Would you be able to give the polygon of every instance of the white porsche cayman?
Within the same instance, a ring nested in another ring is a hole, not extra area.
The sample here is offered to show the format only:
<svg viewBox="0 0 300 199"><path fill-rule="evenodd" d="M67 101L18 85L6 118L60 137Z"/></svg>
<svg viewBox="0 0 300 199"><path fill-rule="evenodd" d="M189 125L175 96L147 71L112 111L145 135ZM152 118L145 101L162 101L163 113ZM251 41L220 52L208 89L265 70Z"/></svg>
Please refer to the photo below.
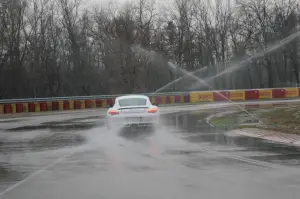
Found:
<svg viewBox="0 0 300 199"><path fill-rule="evenodd" d="M109 129L113 127L129 127L134 125L137 126L151 126L155 125L159 123L159 115L160 115L158 107L152 104L148 96L140 95L128 95L126 96L117 97L113 106L113 107L109 108L107 112L107 126Z"/></svg>

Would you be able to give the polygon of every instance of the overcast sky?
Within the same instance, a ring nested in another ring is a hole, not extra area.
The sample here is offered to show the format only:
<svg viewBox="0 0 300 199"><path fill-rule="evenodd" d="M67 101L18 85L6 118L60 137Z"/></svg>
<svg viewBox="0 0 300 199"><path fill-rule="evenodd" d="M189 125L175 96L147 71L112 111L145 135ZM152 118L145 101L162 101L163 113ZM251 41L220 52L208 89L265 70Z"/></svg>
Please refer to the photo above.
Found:
<svg viewBox="0 0 300 199"><path fill-rule="evenodd" d="M140 0L83 0L87 2L87 4L89 7L94 5L96 4L100 5L104 5L112 2L113 1L115 3L119 4L123 4L127 2L136 2ZM170 2L170 0L155 0L156 4L163 4L167 2Z"/></svg>
<svg viewBox="0 0 300 199"><path fill-rule="evenodd" d="M105 7L105 6L110 5L108 4L112 2L115 4L113 5L118 5L119 8L119 6L121 7L127 2L137 2L140 0L83 0L83 2L86 2L86 7L91 8L96 5L102 6L101 5ZM169 2L172 0L153 0L157 3L154 4L159 7L161 7L158 5L167 5L165 4Z"/></svg>
<svg viewBox="0 0 300 199"><path fill-rule="evenodd" d="M105 6L112 2L114 2L116 4L121 6L127 2L136 2L140 0L84 0L82 1L87 2L87 7L91 7L95 5L101 5ZM205 1L212 3L210 4L214 5L216 1L218 1L225 4L229 4L228 3L232 6L234 4L235 0L207 0ZM171 2L171 0L155 0L157 6L158 5L165 5Z"/></svg>
<svg viewBox="0 0 300 199"><path fill-rule="evenodd" d="M122 4L128 1L138 1L136 0L85 0L88 2L89 6L91 6L97 4L101 4L99 5L104 4L106 4L111 2L112 1L116 3L120 3Z"/></svg>

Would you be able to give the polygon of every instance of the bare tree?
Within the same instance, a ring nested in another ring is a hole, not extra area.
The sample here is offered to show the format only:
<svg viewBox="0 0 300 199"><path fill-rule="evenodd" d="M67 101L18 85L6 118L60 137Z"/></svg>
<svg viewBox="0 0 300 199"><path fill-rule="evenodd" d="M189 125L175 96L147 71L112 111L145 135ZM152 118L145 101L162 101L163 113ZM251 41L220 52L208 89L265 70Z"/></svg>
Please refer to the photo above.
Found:
<svg viewBox="0 0 300 199"><path fill-rule="evenodd" d="M205 0L172 0L169 5L161 7L162 13L153 0L140 0L134 3L129 3L123 7L112 5L85 9L81 0L1 0L0 5L0 98L61 96L128 93L139 92L151 92L184 75L168 67L168 60L188 71L200 70L194 74L202 78L211 77L223 71L232 63L237 63L259 53L261 55L229 73L215 79L210 86L215 89L231 89L254 88L286 86L294 86L300 84L299 69L299 50L300 44L297 38L284 46L266 54L262 53L272 45L297 31L299 27L299 4L297 0L237 0L235 5L225 5L224 1L216 1L210 4ZM206 90L210 88L195 82L193 78L185 77L168 89L181 91L189 89Z"/></svg>

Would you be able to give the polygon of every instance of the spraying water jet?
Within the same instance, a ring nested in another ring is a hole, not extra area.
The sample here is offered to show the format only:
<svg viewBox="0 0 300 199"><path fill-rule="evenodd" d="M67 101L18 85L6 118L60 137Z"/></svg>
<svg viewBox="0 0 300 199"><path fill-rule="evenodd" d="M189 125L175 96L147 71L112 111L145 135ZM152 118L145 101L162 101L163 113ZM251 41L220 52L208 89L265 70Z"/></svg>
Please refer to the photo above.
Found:
<svg viewBox="0 0 300 199"><path fill-rule="evenodd" d="M213 88L206 82L202 79L187 71L178 67L171 62L168 62L168 65L172 68L177 70L186 75L190 76L196 80L200 83L205 85L211 89ZM238 105L239 104L236 104L231 100L224 95L218 91L214 91L217 93L229 102L252 117L252 118L257 120L260 121L260 119L255 115L251 113L243 107Z"/></svg>
<svg viewBox="0 0 300 199"><path fill-rule="evenodd" d="M262 58L267 55L277 50L290 43L299 37L300 37L300 31L297 31L289 36L266 48L266 49L254 54L254 55L239 62L235 63L218 74L217 74L214 76L204 79L204 81L209 83L211 81L226 74L231 73L243 67L247 66L247 64L252 62L253 60L257 59Z"/></svg>
<svg viewBox="0 0 300 199"><path fill-rule="evenodd" d="M173 69L177 70L184 74L185 76L189 76L191 77L202 84L207 86L208 88L212 89L212 87L204 80L194 75L194 72L190 73L187 71L183 69L179 68L169 61L167 65ZM144 49L139 46L132 46L132 51L137 53L141 53L149 57L152 61L155 56L156 54L156 52L152 51L150 52ZM252 114L244 108L236 104L221 93L217 91L216 91L217 93L229 102L233 104L241 110L245 112L251 116L253 118L259 121L261 120L253 114ZM161 90L163 89L158 89ZM179 81L178 79L177 81ZM300 32L299 33L300 35ZM170 83L169 84L170 86Z"/></svg>
<svg viewBox="0 0 300 199"><path fill-rule="evenodd" d="M190 73L188 73L188 74L174 80L162 87L156 90L155 93L161 92L162 91L176 83L182 80L184 77L189 76L192 74L194 74L198 72L202 72L208 69L207 65L206 67L201 68L194 71Z"/></svg>

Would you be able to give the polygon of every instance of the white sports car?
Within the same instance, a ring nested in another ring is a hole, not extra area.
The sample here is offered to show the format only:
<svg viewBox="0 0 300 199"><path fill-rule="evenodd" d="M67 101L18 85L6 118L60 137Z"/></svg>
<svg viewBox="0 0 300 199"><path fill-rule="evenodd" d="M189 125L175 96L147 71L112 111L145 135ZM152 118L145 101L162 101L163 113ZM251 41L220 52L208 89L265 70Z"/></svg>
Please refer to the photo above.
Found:
<svg viewBox="0 0 300 199"><path fill-rule="evenodd" d="M159 107L152 105L148 96L140 95L128 95L126 96L117 97L113 106L113 107L109 108L107 112L107 125L108 129L115 127L122 127L141 126L151 126L159 124Z"/></svg>

